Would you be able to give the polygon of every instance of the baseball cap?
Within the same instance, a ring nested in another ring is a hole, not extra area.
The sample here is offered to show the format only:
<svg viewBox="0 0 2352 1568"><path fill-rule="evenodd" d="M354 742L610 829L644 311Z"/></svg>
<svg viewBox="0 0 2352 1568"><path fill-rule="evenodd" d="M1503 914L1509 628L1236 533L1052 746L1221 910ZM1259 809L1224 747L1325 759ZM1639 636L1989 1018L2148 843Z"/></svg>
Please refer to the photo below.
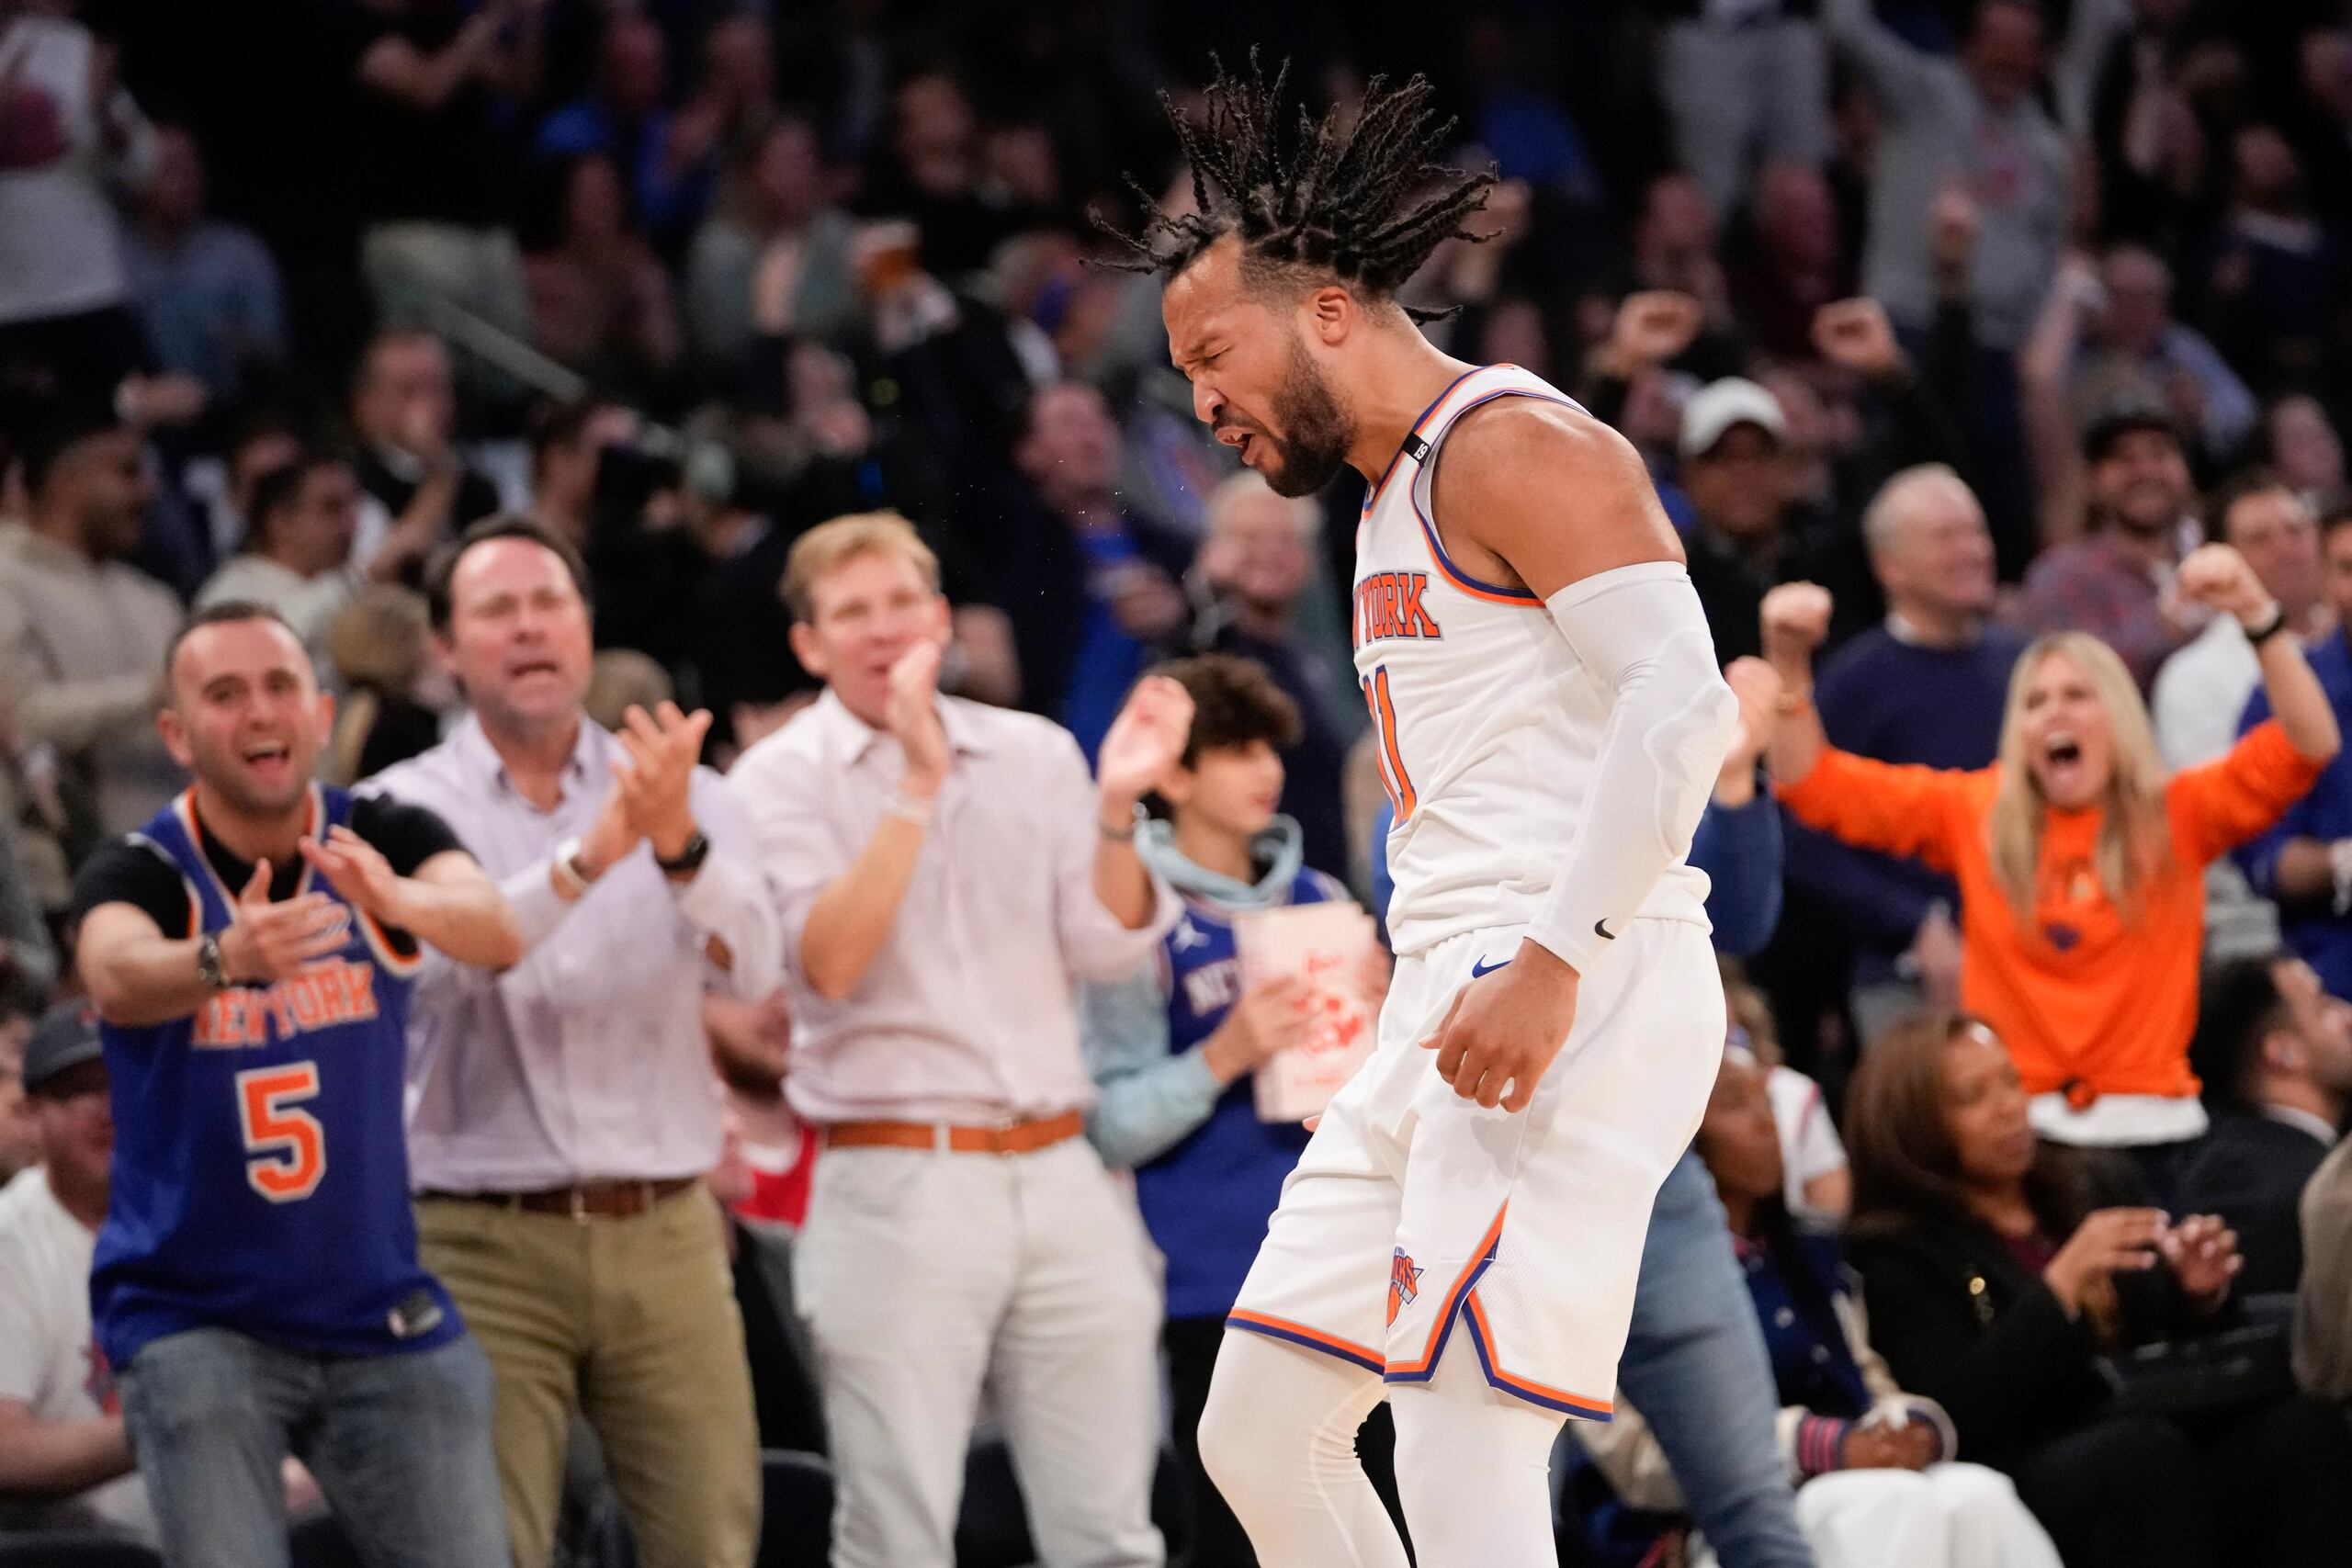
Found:
<svg viewBox="0 0 2352 1568"><path fill-rule="evenodd" d="M2115 445L2126 434L2144 431L2162 432L2178 445L2185 445L2179 423L2164 405L2139 398L2126 398L2110 402L2096 415L2084 433L2083 446L2085 461L2096 464L2105 459Z"/></svg>
<svg viewBox="0 0 2352 1568"><path fill-rule="evenodd" d="M26 1047L20 1075L25 1092L37 1095L48 1084L69 1070L103 1055L96 1011L87 1001L71 1001L54 1005L40 1019Z"/></svg>
<svg viewBox="0 0 2352 1568"><path fill-rule="evenodd" d="M1731 429L1739 424L1755 424L1780 444L1787 440L1786 422L1776 398L1762 386L1747 378L1733 377L1714 380L1692 395L1684 406L1679 445L1684 457L1701 457L1712 450Z"/></svg>

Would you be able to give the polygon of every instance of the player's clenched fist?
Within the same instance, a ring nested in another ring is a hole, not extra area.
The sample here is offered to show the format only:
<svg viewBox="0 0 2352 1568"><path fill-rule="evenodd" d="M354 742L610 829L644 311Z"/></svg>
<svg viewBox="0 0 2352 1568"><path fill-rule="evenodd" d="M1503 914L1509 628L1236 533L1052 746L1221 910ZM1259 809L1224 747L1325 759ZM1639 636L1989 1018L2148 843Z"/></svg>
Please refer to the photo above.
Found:
<svg viewBox="0 0 2352 1568"><path fill-rule="evenodd" d="M1827 635L1834 601L1826 589L1809 582L1791 582L1775 587L1763 597L1760 614L1761 640L1766 659L1785 677L1792 669L1802 671Z"/></svg>
<svg viewBox="0 0 2352 1568"><path fill-rule="evenodd" d="M222 971L231 980L241 983L273 982L289 976L312 963L338 952L349 940L349 915L345 908L322 893L310 893L281 902L270 901L271 866L266 859L257 863L236 905L232 924L220 932L219 946Z"/></svg>
<svg viewBox="0 0 2352 1568"><path fill-rule="evenodd" d="M1515 1111L1527 1108L1544 1074L1563 1047L1574 1021L1578 984L1576 971L1537 942L1522 942L1513 960L1473 979L1459 991L1436 1032L1421 1044L1436 1053L1436 1069L1459 1095L1486 1107Z"/></svg>

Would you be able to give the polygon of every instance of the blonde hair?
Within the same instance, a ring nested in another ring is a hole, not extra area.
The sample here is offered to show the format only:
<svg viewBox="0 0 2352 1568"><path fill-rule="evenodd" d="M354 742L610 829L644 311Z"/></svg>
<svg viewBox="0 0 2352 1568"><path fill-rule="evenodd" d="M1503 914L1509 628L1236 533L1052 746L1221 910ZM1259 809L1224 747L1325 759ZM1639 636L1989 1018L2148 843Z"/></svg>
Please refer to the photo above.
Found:
<svg viewBox="0 0 2352 1568"><path fill-rule="evenodd" d="M822 578L854 558L875 552L894 553L915 566L933 593L941 587L938 558L905 517L893 510L839 516L811 529L792 545L779 594L797 620L806 622L813 618L813 587Z"/></svg>
<svg viewBox="0 0 2352 1568"><path fill-rule="evenodd" d="M370 688L396 694L404 694L414 683L430 656L430 616L426 600L411 591L382 583L363 591L340 613L327 630L324 641L329 661L346 688Z"/></svg>
<svg viewBox="0 0 2352 1568"><path fill-rule="evenodd" d="M2127 667L2105 643L2085 632L2064 632L2040 637L2022 653L2012 674L1999 744L1999 784L1985 824L1991 871L2021 929L2031 922L2044 826L2050 806L2030 767L2023 726L2027 691L2039 671L2052 656L2069 659L2090 682L2109 717L2114 756L2110 779L2099 803L2104 812L2093 862L2103 889L2128 922L2137 920L2147 882L2169 867L2171 855L2165 792L2169 778L2154 740L2146 709Z"/></svg>

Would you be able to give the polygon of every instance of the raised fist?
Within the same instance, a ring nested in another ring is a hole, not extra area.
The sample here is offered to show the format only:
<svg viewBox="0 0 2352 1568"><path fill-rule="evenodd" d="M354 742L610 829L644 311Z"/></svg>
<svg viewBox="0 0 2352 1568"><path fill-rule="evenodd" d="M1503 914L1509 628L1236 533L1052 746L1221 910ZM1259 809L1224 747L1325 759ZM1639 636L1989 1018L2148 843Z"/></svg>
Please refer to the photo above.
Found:
<svg viewBox="0 0 2352 1568"><path fill-rule="evenodd" d="M1766 658L1785 674L1792 669L1802 670L1826 637L1834 603L1827 590L1810 582L1792 582L1775 587L1763 597L1760 616L1761 637Z"/></svg>
<svg viewBox="0 0 2352 1568"><path fill-rule="evenodd" d="M1683 352L1698 334L1703 323L1703 309L1699 300L1686 293L1662 290L1631 294L1620 304L1613 321L1606 354L1611 372L1628 380L1645 369L1670 360Z"/></svg>

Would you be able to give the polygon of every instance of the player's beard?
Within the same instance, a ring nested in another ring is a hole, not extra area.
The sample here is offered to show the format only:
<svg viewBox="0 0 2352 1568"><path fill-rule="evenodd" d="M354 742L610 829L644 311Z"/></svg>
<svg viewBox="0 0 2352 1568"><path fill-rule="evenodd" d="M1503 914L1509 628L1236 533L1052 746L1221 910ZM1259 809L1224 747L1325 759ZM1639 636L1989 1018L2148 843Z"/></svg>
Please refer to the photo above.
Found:
<svg viewBox="0 0 2352 1568"><path fill-rule="evenodd" d="M1272 490L1287 498L1309 496L1322 490L1339 472L1354 440L1354 427L1295 333L1291 340L1284 378L1272 398L1272 412L1283 433L1281 438L1264 437L1276 451L1277 463L1260 471Z"/></svg>

